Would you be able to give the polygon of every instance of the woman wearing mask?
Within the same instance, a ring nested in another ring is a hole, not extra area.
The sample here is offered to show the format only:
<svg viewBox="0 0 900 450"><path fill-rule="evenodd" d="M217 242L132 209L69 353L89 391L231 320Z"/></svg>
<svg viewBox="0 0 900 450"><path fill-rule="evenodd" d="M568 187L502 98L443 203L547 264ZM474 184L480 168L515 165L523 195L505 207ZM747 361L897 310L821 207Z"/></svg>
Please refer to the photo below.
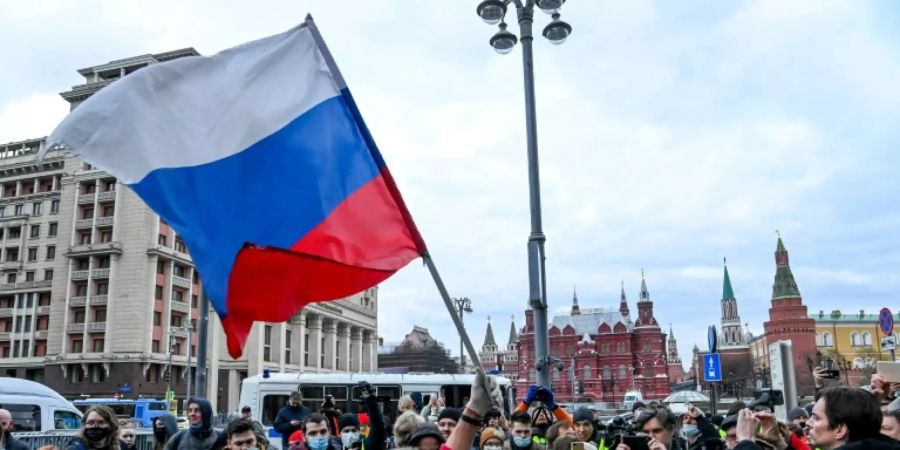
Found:
<svg viewBox="0 0 900 450"><path fill-rule="evenodd" d="M497 428L487 427L482 430L480 438L480 446L481 450L503 450L505 446L506 434Z"/></svg>
<svg viewBox="0 0 900 450"><path fill-rule="evenodd" d="M89 408L84 414L83 425L80 435L70 440L66 446L65 450L122 450L125 445L118 440L118 423L114 412L108 407L101 405L96 405Z"/></svg>
<svg viewBox="0 0 900 450"><path fill-rule="evenodd" d="M152 426L154 441L153 450L164 450L166 444L171 437L178 431L176 418L170 414L163 414L152 419Z"/></svg>

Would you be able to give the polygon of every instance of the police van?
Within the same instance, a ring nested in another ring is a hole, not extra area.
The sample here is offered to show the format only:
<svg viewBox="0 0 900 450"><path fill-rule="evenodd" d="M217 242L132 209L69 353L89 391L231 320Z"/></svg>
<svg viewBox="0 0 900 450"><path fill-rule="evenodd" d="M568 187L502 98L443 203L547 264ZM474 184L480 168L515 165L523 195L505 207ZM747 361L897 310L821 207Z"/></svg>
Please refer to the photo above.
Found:
<svg viewBox="0 0 900 450"><path fill-rule="evenodd" d="M13 432L40 432L54 430L80 430L82 413L70 402L53 390L42 384L35 382L21 379L2 377L0 381L0 409L5 409L9 411L14 422Z"/></svg>
<svg viewBox="0 0 900 450"><path fill-rule="evenodd" d="M346 412L357 410L361 393L357 385L360 381L366 381L376 389L376 396L384 397L383 410L386 416L393 418L397 416L399 399L405 395L410 395L422 406L427 405L433 395L442 395L446 406L458 408L464 407L470 396L471 387L475 374L397 374L363 373L271 373L244 378L242 384L238 409L249 405L254 412L254 416L267 428L271 428L279 410L287 403L289 395L292 391L302 392L304 406L317 413L328 396L332 398L336 409ZM506 377L495 377L503 396L502 408L507 418L515 408L516 393L513 383ZM280 437L273 428L268 432L271 438ZM276 445L281 443L281 439L269 439Z"/></svg>

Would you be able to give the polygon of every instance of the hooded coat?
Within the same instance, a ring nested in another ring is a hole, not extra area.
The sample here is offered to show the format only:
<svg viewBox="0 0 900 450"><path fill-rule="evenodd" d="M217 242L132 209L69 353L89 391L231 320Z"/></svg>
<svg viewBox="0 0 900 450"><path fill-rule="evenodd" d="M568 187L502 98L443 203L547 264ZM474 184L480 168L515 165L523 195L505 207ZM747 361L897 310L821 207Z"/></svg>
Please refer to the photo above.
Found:
<svg viewBox="0 0 900 450"><path fill-rule="evenodd" d="M213 429L211 423L213 414L211 405L207 399L195 397L190 399L188 404L198 404L201 414L201 424L197 427L191 425L189 429L178 431L166 444L165 450L219 450L223 448L226 441L226 437L224 433L220 433Z"/></svg>
<svg viewBox="0 0 900 450"><path fill-rule="evenodd" d="M302 422L310 413L310 409L302 405L293 408L289 403L280 409L273 424L273 428L282 435L282 449L286 449L289 447L288 438L294 432L302 429ZM301 422L299 425L295 426L290 423L293 419Z"/></svg>
<svg viewBox="0 0 900 450"><path fill-rule="evenodd" d="M165 425L166 434L164 440L160 442L156 442L156 436L154 433L154 449L163 449L170 438L178 432L177 422L175 417L170 414L163 414L153 418L151 422L152 424L152 429L155 430L156 424L159 421Z"/></svg>

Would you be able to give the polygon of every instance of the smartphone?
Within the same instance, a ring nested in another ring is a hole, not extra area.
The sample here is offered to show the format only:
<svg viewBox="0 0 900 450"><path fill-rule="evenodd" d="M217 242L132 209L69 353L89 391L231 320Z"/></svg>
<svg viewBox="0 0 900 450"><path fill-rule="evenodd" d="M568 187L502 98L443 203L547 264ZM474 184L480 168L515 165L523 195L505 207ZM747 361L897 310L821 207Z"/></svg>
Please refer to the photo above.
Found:
<svg viewBox="0 0 900 450"><path fill-rule="evenodd" d="M645 436L622 436L622 442L626 445L632 450L649 450L649 437Z"/></svg>
<svg viewBox="0 0 900 450"><path fill-rule="evenodd" d="M583 442L572 442L570 445L570 449L573 450L585 450L585 443Z"/></svg>
<svg viewBox="0 0 900 450"><path fill-rule="evenodd" d="M875 364L877 364L877 373L878 373L885 377L886 381L894 383L900 383L900 362L879 361Z"/></svg>
<svg viewBox="0 0 900 450"><path fill-rule="evenodd" d="M840 371L836 369L827 369L823 371L823 373L822 377L828 379L839 379L840 375Z"/></svg>

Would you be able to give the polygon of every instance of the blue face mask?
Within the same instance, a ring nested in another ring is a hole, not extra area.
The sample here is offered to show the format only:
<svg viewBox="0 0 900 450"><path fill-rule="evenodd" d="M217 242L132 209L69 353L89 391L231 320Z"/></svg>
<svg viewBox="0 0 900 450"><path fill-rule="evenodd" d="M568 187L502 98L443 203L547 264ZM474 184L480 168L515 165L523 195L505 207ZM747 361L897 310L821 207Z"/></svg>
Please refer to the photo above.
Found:
<svg viewBox="0 0 900 450"><path fill-rule="evenodd" d="M315 437L310 437L308 441L310 450L326 450L329 446L329 436L317 436Z"/></svg>
<svg viewBox="0 0 900 450"><path fill-rule="evenodd" d="M202 422L196 424L192 423L189 425L191 429L195 430L199 430L203 428L203 426Z"/></svg>
<svg viewBox="0 0 900 450"><path fill-rule="evenodd" d="M513 437L513 441L516 447L522 448L530 446L532 442L532 438L530 437Z"/></svg>
<svg viewBox="0 0 900 450"><path fill-rule="evenodd" d="M692 438L697 436L700 434L700 430L698 429L697 425L691 424L687 424L682 426L681 434L687 438Z"/></svg>

